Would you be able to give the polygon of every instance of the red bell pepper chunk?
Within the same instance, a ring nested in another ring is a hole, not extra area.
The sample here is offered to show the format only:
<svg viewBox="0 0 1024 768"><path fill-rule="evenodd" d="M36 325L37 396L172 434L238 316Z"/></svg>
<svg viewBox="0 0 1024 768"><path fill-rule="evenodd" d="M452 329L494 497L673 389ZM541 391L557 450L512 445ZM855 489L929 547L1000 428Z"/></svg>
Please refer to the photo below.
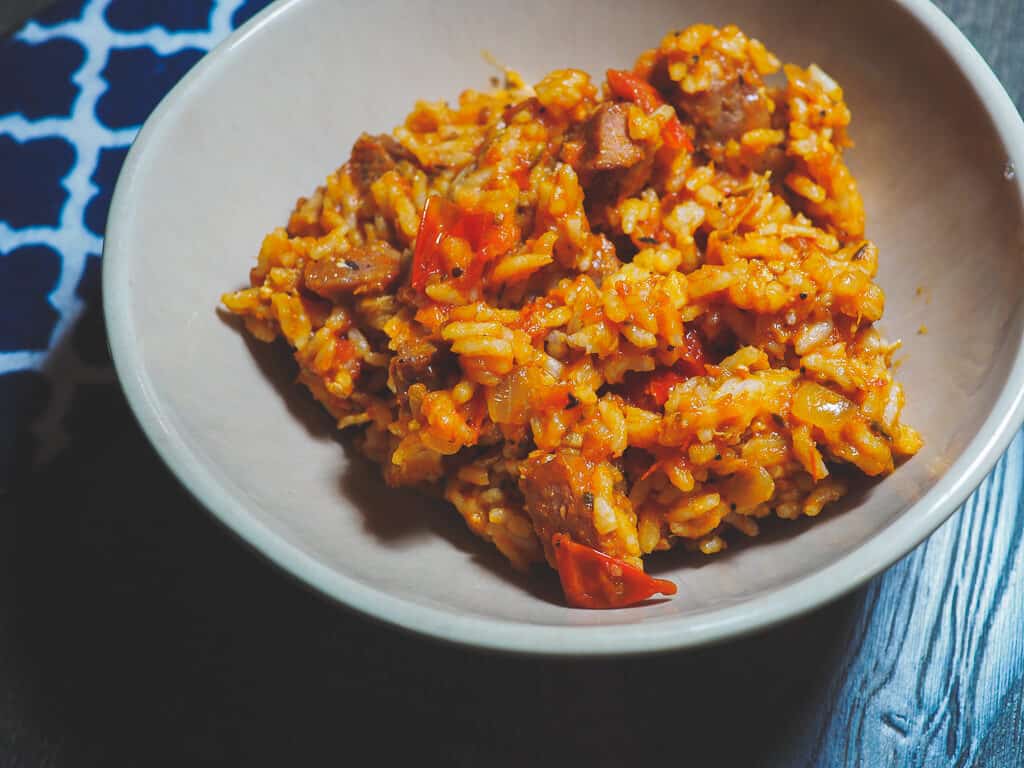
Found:
<svg viewBox="0 0 1024 768"><path fill-rule="evenodd" d="M610 89L614 95L621 99L634 102L647 114L652 113L665 103L659 92L648 82L627 71L609 69L606 74ZM662 128L662 139L667 146L674 149L684 149L691 153L694 148L689 136L675 112Z"/></svg>
<svg viewBox="0 0 1024 768"><path fill-rule="evenodd" d="M630 606L647 599L656 594L673 595L678 591L676 585L671 581L653 578L639 569L620 559L609 556L590 547L575 542L565 534L555 533L552 538L558 572L567 603L572 607L595 609L604 609Z"/></svg>

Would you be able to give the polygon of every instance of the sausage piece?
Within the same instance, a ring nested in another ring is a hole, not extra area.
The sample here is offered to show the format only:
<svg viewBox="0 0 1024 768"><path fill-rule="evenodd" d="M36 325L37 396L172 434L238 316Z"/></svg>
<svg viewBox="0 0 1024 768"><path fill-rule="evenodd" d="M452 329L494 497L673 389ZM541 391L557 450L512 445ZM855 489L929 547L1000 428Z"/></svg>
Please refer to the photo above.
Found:
<svg viewBox="0 0 1024 768"><path fill-rule="evenodd" d="M453 386L459 375L459 367L457 359L447 348L439 348L428 340L411 335L399 339L396 353L390 360L388 372L388 384L401 406L408 403L408 389L415 384L423 384L429 392Z"/></svg>
<svg viewBox="0 0 1024 768"><path fill-rule="evenodd" d="M582 164L585 169L593 171L603 171L627 168L634 166L644 158L645 153L642 145L632 140L629 135L628 124L629 105L622 103L605 103L600 105L591 117L586 122L583 129L585 142Z"/></svg>
<svg viewBox="0 0 1024 768"><path fill-rule="evenodd" d="M685 95L680 98L679 106L695 124L704 140L721 144L731 139L738 139L749 130L770 127L771 115L768 102L758 89L740 74L727 80L715 82L709 90L693 95Z"/></svg>
<svg viewBox="0 0 1024 768"><path fill-rule="evenodd" d="M599 547L600 537L594 526L594 498L589 489L589 481L593 473L593 466L580 455L566 452L535 456L522 465L519 485L525 499L527 510L546 552L550 552L551 535L560 532L568 533L575 541L594 547Z"/></svg>
<svg viewBox="0 0 1024 768"><path fill-rule="evenodd" d="M375 181L402 161L415 162L415 156L391 136L384 134L374 136L362 134L353 147L348 165L350 174L357 186L365 193Z"/></svg>
<svg viewBox="0 0 1024 768"><path fill-rule="evenodd" d="M400 400L404 399L410 386L417 383L423 383L429 391L443 388L445 374L441 351L427 340L412 339L402 344L390 361L389 373L393 389Z"/></svg>
<svg viewBox="0 0 1024 768"><path fill-rule="evenodd" d="M303 271L303 284L306 289L322 297L336 301L348 296L384 292L392 286L399 276L401 264L401 254L385 242L377 242L365 246L357 247L342 253L333 253L327 258L307 262Z"/></svg>

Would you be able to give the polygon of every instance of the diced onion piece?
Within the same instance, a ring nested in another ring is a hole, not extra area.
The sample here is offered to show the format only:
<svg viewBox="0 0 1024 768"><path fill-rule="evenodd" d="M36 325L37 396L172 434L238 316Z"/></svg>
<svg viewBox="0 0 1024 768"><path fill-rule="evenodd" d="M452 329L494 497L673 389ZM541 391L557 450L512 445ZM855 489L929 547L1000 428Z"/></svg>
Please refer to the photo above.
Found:
<svg viewBox="0 0 1024 768"><path fill-rule="evenodd" d="M813 382L803 382L794 395L792 403L792 414L801 421L831 432L839 430L857 410L855 404L843 396L825 387Z"/></svg>

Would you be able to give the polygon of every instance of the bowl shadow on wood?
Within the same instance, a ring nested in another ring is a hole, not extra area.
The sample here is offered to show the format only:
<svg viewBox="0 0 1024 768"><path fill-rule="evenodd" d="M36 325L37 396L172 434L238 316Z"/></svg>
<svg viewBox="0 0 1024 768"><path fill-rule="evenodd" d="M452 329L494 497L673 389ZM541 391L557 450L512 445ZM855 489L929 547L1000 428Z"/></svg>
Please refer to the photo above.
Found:
<svg viewBox="0 0 1024 768"><path fill-rule="evenodd" d="M144 753L150 765L283 765L326 762L347 750L370 750L385 765L414 760L421 765L612 765L686 756L718 765L758 765L818 723L822 702L829 702L847 638L854 637L861 596L850 597L777 628L711 648L646 657L584 660L520 658L429 642L348 612L280 573L199 508L161 463L116 393L119 408L106 427L83 432L84 445L39 476L15 501L17 542L11 545L13 580L0 588L14 593L13 640L0 659L0 666L30 720L22 739L39 739L39 759L29 763L135 765ZM403 738L394 738L394 723L403 723Z"/></svg>
<svg viewBox="0 0 1024 768"><path fill-rule="evenodd" d="M432 498L410 489L390 488L383 482L379 468L356 449L350 435L336 430L330 416L295 379L296 366L289 349L283 342L264 343L246 333L240 320L224 311L219 311L220 318L241 335L262 374L276 389L289 411L316 440L335 439L347 460L339 462L338 489L364 516L365 527L385 546L403 546L423 536L441 536L457 551L541 600L560 605L564 603L556 576L541 564L525 574L516 571L496 549L470 532L452 505L440 498ZM646 570L653 575L665 575L681 570L698 569L742 555L748 548L799 537L819 522L817 518L802 517L796 521L769 517L758 521L761 531L757 537L748 537L734 529L726 533L727 549L711 557L679 547L667 552L656 552L645 561ZM869 494L878 481L845 473L851 491L842 499L826 507L819 518L850 514Z"/></svg>
<svg viewBox="0 0 1024 768"><path fill-rule="evenodd" d="M11 699L20 703L13 722L32 764L78 762L134 767L145 753L151 765L284 765L336 758L340 748L368 748L386 765L415 759L419 764L518 766L537 763L540 748L547 764L602 766L679 756L679 727L701 736L686 743L686 756L725 765L754 765L819 717L815 708L829 697L846 638L854 634L862 592L772 630L711 648L647 657L611 659L541 659L491 654L386 630L278 573L200 508L162 464L133 419L119 391L106 385L86 392L69 419L75 450L59 457L0 501L15 534L0 541L13 575L0 586L12 619L0 663ZM334 437L331 420L292 379L288 351L247 338L256 360L279 382L283 398L314 437ZM440 533L511 578L517 578L498 553L469 533L453 511L437 505L438 518L412 519L403 535L434 534L430 520L442 520ZM70 359L66 336L51 354L46 367L59 376ZM395 722L404 723L406 738L394 739ZM742 718L745 738L736 739L736 718ZM395 500L414 498L396 490Z"/></svg>
<svg viewBox="0 0 1024 768"><path fill-rule="evenodd" d="M222 310L217 310L221 319L240 334L263 376L274 386L291 415L306 429L311 438L319 441L331 439L340 446L338 485L339 493L363 514L366 529L385 546L402 547L423 536L443 537L459 552L472 558L474 562L518 586L535 597L554 604L563 604L557 578L545 568L536 567L526 574L515 571L494 547L481 540L468 529L452 505L440 498L432 498L411 489L391 488L384 483L379 467L360 453L353 443L352 435L337 430L330 416L303 386L295 381L296 365L289 348L282 342L264 343L247 334L240 319Z"/></svg>
<svg viewBox="0 0 1024 768"><path fill-rule="evenodd" d="M701 734L685 743L688 757L725 765L759 765L764 755L784 747L820 715L816 708L829 699L846 639L855 633L863 592L781 626L713 648L645 657L583 660L522 658L429 642L355 615L280 573L205 513L167 471L135 423L119 392L106 387L96 393L113 407L99 410L93 398L82 401L74 455L66 454L9 498L16 536L8 542L13 578L0 589L13 599L12 637L0 665L28 719L28 750L38 736L39 765L54 755L112 766L133 765L157 743L164 749L149 756L151 765L278 765L338 755L340 746L371 749L386 765L415 758L420 764L518 766L536 762L541 748L545 764L612 765L679 756L679 732ZM283 396L314 435L335 435L330 418L290 378L288 353L253 340L253 353L280 375ZM467 532L456 514L444 508L445 529L514 578L501 556ZM394 722L405 723L406 738L394 739ZM433 533L427 522L409 528ZM739 718L745 738L735 738Z"/></svg>

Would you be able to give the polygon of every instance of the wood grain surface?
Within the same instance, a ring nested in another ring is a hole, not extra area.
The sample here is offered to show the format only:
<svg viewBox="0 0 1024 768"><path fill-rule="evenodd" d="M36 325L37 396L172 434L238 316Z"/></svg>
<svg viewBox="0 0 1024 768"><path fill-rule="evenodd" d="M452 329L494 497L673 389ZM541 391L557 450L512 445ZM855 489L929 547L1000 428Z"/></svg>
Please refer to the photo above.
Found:
<svg viewBox="0 0 1024 768"><path fill-rule="evenodd" d="M815 613L758 635L697 652L600 662L546 661L484 655L415 638L355 616L307 591L245 547L192 501L160 463L135 425L115 386L105 383L83 388L72 414L76 448L0 503L0 651L0 766L360 765L561 766L994 766L1024 766L1024 516L1021 512L1024 442L1020 436L971 500L919 548L864 588ZM1019 107L1024 103L1024 3L1019 0L945 0L940 3L992 65Z"/></svg>

